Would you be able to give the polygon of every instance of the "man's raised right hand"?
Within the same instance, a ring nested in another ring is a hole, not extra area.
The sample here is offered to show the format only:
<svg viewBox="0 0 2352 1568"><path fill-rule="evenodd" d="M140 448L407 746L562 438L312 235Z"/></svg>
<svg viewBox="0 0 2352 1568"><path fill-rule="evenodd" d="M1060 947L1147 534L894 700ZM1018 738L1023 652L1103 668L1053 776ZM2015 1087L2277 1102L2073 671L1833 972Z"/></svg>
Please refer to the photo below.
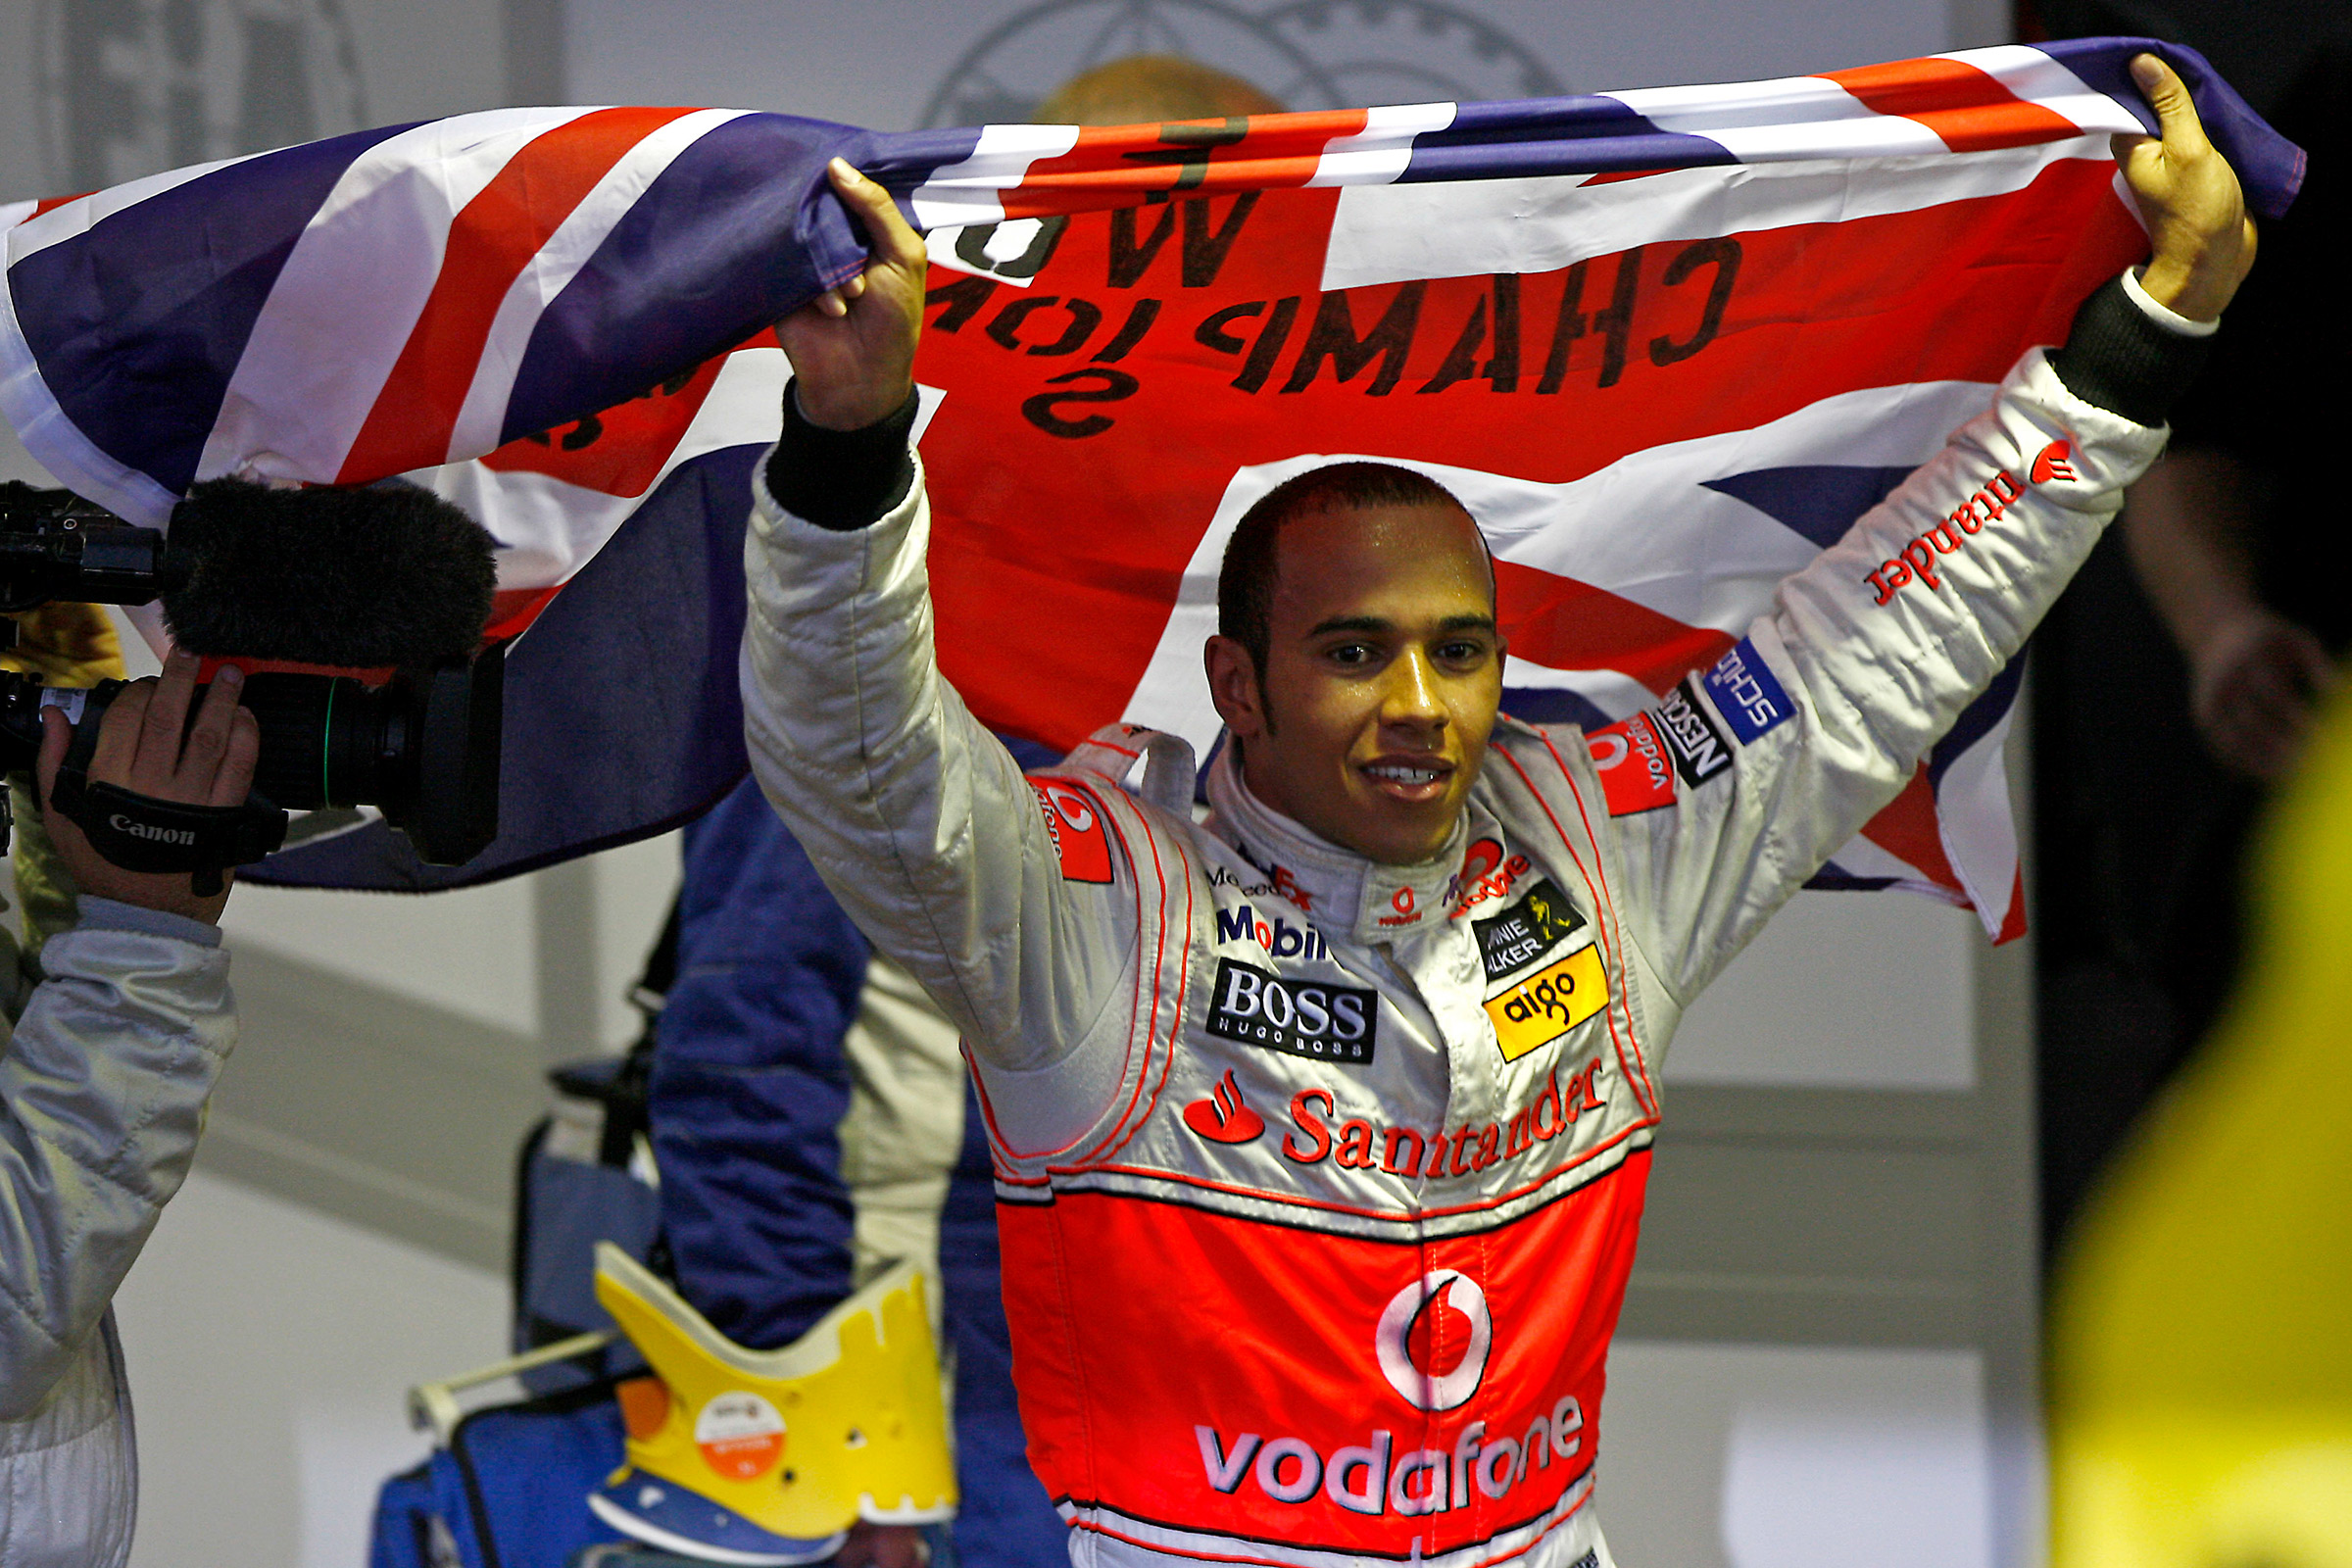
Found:
<svg viewBox="0 0 2352 1568"><path fill-rule="evenodd" d="M834 190L867 230L870 254L865 271L778 321L774 331L794 369L801 415L813 425L836 430L859 429L887 417L899 409L912 388L912 365L921 327L927 255L923 240L905 220L889 193L837 158L827 169Z"/></svg>

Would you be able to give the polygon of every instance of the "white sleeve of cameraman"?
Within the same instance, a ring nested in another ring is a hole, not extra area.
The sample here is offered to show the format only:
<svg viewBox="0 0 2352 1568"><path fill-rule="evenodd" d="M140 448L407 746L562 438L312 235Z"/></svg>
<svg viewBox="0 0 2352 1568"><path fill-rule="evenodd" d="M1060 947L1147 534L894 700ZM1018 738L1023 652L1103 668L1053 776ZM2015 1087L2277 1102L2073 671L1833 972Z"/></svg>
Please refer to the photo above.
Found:
<svg viewBox="0 0 2352 1568"><path fill-rule="evenodd" d="M182 917L85 896L79 925L47 941L40 956L47 976L32 993L0 1058L0 1421L22 1420L37 1410L85 1346L193 1158L206 1102L236 1038L227 960L217 929Z"/></svg>

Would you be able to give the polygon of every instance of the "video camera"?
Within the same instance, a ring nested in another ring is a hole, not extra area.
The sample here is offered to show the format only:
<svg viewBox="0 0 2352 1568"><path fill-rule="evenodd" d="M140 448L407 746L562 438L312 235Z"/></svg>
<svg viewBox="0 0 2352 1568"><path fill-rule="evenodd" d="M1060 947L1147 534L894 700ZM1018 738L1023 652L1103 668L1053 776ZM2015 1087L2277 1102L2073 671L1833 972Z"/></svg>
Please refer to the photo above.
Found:
<svg viewBox="0 0 2352 1568"><path fill-rule="evenodd" d="M504 648L461 654L488 617L491 571L487 534L423 491L364 516L326 491L323 529L286 526L303 496L237 485L229 500L248 509L224 528L220 485L198 487L215 492L188 542L129 522L69 492L0 482L0 611L21 612L54 601L142 606L160 598L182 645L202 654L371 667L382 654L431 650L436 657L397 660L390 681L373 687L353 676L261 671L247 675L241 702L257 718L262 743L252 794L241 808L212 808L159 801L86 778L100 715L125 683L109 680L88 691L47 690L37 676L0 670L0 770L31 769L42 741L42 709L57 706L77 728L54 794L105 858L131 870L196 872L201 887L226 866L256 861L284 843L288 810L375 806L428 864L460 864L480 853L497 834ZM381 539L339 577L315 558L337 550L337 505L344 523L402 531L404 517L427 516L421 535L443 587L460 603L423 630L396 624L375 641L354 640L350 619L397 619L402 612L399 561L387 564ZM204 647L189 635L192 627L238 639L260 646ZM15 644L15 624L0 620L0 649ZM0 796L0 848L6 845L5 796Z"/></svg>

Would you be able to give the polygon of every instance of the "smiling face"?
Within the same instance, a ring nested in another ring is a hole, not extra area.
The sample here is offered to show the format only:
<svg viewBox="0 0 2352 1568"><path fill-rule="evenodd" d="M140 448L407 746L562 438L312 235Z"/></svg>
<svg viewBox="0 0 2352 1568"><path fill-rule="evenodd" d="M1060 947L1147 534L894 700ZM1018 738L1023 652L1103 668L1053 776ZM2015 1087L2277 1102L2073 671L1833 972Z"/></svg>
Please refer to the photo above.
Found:
<svg viewBox="0 0 2352 1568"><path fill-rule="evenodd" d="M1244 780L1258 799L1323 838L1382 863L1409 865L1443 850L1484 758L1500 698L1504 646L1495 628L1491 569L1474 522L1456 506L1417 503L1321 509L1289 519L1278 534L1262 680L1246 646L1228 636L1210 638L1204 654L1213 701L1242 751Z"/></svg>

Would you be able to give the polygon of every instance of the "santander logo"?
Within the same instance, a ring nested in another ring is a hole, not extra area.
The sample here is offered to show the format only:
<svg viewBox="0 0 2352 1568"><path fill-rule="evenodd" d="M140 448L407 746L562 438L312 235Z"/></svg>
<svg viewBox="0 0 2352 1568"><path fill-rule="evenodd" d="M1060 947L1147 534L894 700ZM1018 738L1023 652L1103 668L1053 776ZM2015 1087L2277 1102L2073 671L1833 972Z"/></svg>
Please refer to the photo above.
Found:
<svg viewBox="0 0 2352 1568"><path fill-rule="evenodd" d="M1198 1136L1221 1144L1242 1144L1257 1138L1264 1130L1265 1124L1261 1116L1244 1102L1234 1072L1229 1069L1215 1088L1211 1097L1191 1102L1184 1107L1183 1120Z"/></svg>
<svg viewBox="0 0 2352 1568"><path fill-rule="evenodd" d="M2038 485L2049 482L2053 479L2070 481L2079 477L2071 463L2071 442L2062 440L2050 443L2035 458L2030 470L2029 483Z"/></svg>
<svg viewBox="0 0 2352 1568"><path fill-rule="evenodd" d="M1383 1310L1375 1332L1375 1350L1381 1370L1396 1393L1420 1411L1445 1411L1463 1405L1479 1388L1492 1350L1493 1325L1484 1291L1475 1281L1455 1270L1440 1269L1399 1290Z"/></svg>

